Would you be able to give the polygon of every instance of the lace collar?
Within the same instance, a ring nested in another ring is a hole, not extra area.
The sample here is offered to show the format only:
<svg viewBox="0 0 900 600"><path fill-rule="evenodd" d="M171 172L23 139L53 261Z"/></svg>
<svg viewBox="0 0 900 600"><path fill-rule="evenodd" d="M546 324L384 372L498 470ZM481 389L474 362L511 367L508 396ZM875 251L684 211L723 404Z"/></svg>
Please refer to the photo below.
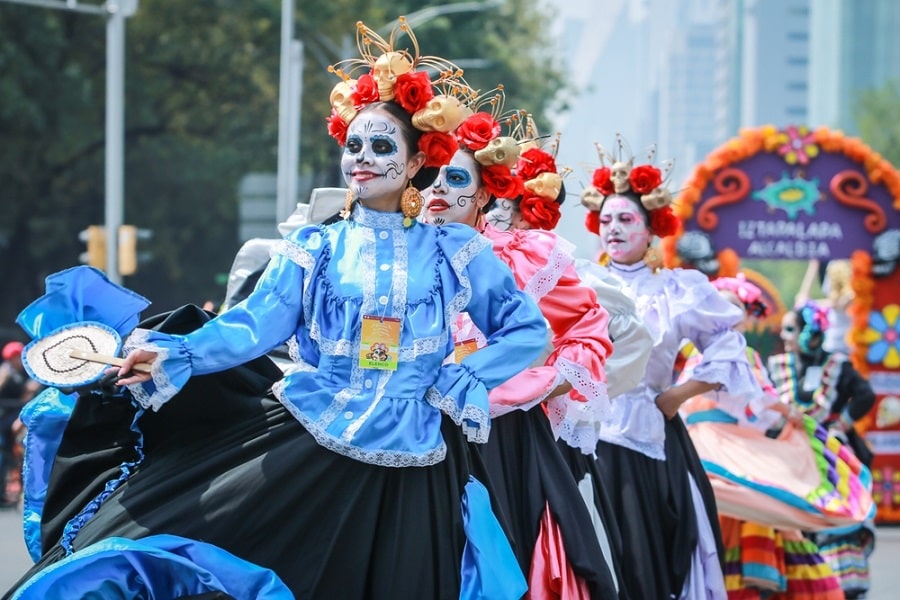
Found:
<svg viewBox="0 0 900 600"><path fill-rule="evenodd" d="M401 212L382 212L367 208L359 202L355 202L351 218L355 222L361 225L375 229L403 230L408 228L403 224L404 216Z"/></svg>
<svg viewBox="0 0 900 600"><path fill-rule="evenodd" d="M612 261L609 261L609 266L612 270L620 272L624 274L634 274L644 270L648 270L649 268L642 260L630 265L626 265Z"/></svg>

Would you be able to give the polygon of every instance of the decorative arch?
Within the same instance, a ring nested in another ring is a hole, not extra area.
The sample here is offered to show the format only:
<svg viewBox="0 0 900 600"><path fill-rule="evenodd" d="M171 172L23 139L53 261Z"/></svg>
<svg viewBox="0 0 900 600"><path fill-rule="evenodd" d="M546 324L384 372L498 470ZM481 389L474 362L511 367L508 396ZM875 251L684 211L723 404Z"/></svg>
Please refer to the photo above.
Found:
<svg viewBox="0 0 900 600"><path fill-rule="evenodd" d="M780 130L772 125L741 130L739 135L714 150L695 168L675 203L675 211L682 221L678 234L662 240L661 248L666 266L701 268L710 278L736 274L742 257L773 260L850 259L855 298L850 307L852 359L857 369L868 376L877 394L876 407L861 428L877 455L872 469L880 522L900 522L900 268L900 173L890 163L861 140L825 127L790 126Z"/></svg>

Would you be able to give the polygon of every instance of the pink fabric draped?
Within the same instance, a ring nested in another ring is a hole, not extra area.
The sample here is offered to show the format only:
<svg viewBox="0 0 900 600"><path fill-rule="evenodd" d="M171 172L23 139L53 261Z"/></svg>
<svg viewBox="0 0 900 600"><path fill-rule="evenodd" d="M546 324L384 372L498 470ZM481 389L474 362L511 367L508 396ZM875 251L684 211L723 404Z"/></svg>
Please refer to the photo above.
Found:
<svg viewBox="0 0 900 600"><path fill-rule="evenodd" d="M551 514L548 506L546 506L541 519L540 528L528 577L528 592L524 598L531 600L586 600L591 598L586 583L576 575L567 559L561 533L557 524Z"/></svg>

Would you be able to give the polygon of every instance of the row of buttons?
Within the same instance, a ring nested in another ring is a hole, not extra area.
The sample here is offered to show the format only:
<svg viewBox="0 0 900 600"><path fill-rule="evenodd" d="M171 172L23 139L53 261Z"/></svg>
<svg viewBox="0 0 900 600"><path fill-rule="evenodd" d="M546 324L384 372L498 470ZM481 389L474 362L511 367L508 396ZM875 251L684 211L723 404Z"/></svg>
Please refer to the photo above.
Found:
<svg viewBox="0 0 900 600"><path fill-rule="evenodd" d="M351 411L346 411L344 414L344 418L347 420L351 420L354 416L354 413ZM367 389L371 389L374 383L370 380L366 380L365 382L365 386Z"/></svg>

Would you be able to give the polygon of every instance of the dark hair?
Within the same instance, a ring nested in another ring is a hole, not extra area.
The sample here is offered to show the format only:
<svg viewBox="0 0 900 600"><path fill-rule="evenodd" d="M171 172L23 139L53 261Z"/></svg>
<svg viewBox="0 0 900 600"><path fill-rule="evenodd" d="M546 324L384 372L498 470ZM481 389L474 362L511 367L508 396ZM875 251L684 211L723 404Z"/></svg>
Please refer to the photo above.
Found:
<svg viewBox="0 0 900 600"><path fill-rule="evenodd" d="M359 112L362 113L369 110L380 110L386 113L399 123L401 134L412 153L418 152L418 143L423 133L412 125L410 114L396 102L374 102L363 107ZM436 167L423 167L412 178L412 183L418 190L423 190L433 183L439 171Z"/></svg>
<svg viewBox="0 0 900 600"><path fill-rule="evenodd" d="M790 313L794 315L797 323L798 339L798 346L802 354L806 355L810 357L817 358L823 353L822 345L824 341L825 330L820 328L806 318L804 313L809 314L809 309L805 306L793 309Z"/></svg>

